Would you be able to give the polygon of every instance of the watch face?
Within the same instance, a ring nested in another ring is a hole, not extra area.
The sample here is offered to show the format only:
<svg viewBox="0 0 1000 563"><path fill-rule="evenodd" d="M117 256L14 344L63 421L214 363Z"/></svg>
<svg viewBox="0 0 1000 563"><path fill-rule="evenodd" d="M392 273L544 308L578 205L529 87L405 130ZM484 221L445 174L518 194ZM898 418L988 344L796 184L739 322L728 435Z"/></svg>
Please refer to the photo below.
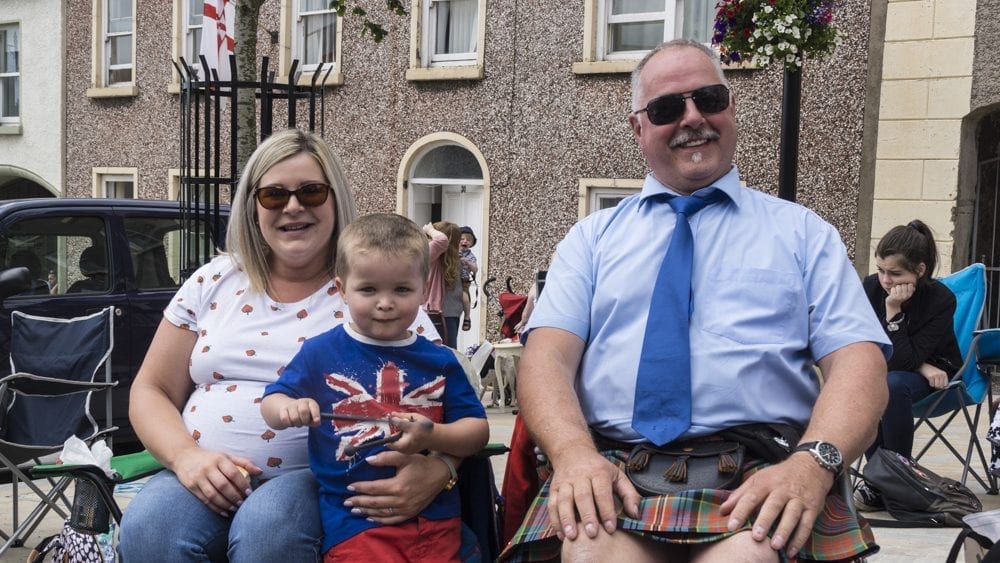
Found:
<svg viewBox="0 0 1000 563"><path fill-rule="evenodd" d="M832 444L825 442L819 442L816 447L816 449L821 459L832 466L839 466L842 462L842 456L839 450Z"/></svg>

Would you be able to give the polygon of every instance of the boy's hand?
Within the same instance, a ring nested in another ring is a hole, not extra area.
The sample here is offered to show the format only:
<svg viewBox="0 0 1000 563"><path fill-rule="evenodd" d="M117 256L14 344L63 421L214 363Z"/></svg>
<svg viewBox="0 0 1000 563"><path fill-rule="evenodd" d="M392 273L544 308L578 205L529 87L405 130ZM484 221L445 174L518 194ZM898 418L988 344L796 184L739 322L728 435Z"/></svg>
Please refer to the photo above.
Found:
<svg viewBox="0 0 1000 563"><path fill-rule="evenodd" d="M429 449L429 442L434 430L434 422L425 416L417 413L394 413L389 417L391 425L401 431L402 435L400 439L388 445L389 448L406 454L414 454Z"/></svg>
<svg viewBox="0 0 1000 563"><path fill-rule="evenodd" d="M297 427L308 426L317 427L320 423L320 409L318 404L315 400L308 398L303 398L288 402L279 409L279 415L282 423L287 427Z"/></svg>

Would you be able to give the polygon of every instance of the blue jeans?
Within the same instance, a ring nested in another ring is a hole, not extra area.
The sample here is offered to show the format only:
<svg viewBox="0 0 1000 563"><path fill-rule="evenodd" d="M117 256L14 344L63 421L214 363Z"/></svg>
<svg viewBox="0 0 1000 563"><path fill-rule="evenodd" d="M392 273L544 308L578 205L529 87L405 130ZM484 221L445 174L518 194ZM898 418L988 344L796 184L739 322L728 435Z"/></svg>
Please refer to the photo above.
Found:
<svg viewBox="0 0 1000 563"><path fill-rule="evenodd" d="M454 348L457 346L457 338L458 334L460 317L444 317L444 321L447 329L448 335L445 345Z"/></svg>
<svg viewBox="0 0 1000 563"><path fill-rule="evenodd" d="M321 556L322 528L319 514L318 487L311 471L307 468L288 473L266 482L253 492L230 518L225 518L209 509L179 482L172 472L165 470L152 477L125 509L120 533L119 552L121 560L126 563L146 561L171 562L211 561L257 562L268 563L277 561L300 562L320 561Z"/></svg>
<svg viewBox="0 0 1000 563"><path fill-rule="evenodd" d="M889 371L888 376L889 400L885 411L881 419L876 440L867 452L869 459L878 446L912 458L914 435L913 431L914 419L912 412L913 404L926 397L934 390L925 377L918 373L903 371Z"/></svg>

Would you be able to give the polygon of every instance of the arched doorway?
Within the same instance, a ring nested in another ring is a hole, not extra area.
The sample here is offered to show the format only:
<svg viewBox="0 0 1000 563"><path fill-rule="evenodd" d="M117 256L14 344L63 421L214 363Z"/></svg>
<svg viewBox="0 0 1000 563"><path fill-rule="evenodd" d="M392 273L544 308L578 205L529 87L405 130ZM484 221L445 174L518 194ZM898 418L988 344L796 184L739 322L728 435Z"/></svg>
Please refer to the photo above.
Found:
<svg viewBox="0 0 1000 563"><path fill-rule="evenodd" d="M471 292L474 307L471 312L472 331L459 331L457 349L463 351L481 341L485 333L485 318L483 314L487 306L478 287L486 277L488 255L488 188L489 174L482 155L472 143L462 136L449 133L437 133L423 138L414 143L403 158L400 173L402 178L398 208L400 212L421 225L430 222L444 220L471 227L477 238L477 244L472 249L480 268Z"/></svg>
<svg viewBox="0 0 1000 563"><path fill-rule="evenodd" d="M13 166L0 166L0 200L6 200L26 198L56 197L54 190L39 176L28 170Z"/></svg>

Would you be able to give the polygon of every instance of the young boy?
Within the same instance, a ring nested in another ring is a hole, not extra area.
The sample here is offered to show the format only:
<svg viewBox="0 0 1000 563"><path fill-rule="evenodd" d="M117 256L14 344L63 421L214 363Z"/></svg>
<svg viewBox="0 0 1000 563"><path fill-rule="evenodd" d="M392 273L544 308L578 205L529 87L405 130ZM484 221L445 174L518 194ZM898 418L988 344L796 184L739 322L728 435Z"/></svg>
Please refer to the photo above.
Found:
<svg viewBox="0 0 1000 563"><path fill-rule="evenodd" d="M470 249L475 246L477 239L471 227L467 226L460 227L459 257L460 261L460 277L463 287L463 306L464 318L462 326L462 331L467 331L471 329L471 302L470 289L471 283L478 271L478 264L475 256Z"/></svg>
<svg viewBox="0 0 1000 563"><path fill-rule="evenodd" d="M476 453L488 442L489 432L483 408L452 351L407 330L427 296L428 247L425 235L413 222L399 215L382 214L365 216L347 226L339 238L335 282L348 308L351 321L306 341L278 380L266 388L261 410L267 424L277 431L292 426L309 426L309 463L319 482L325 561L457 561L460 544L460 511L458 489L446 489L415 518L394 526L385 526L343 505L350 483L392 477L392 468L374 467L364 461L385 447L410 454L429 450L452 470L453 464L441 454L463 457ZM333 420L321 420L320 412L333 414ZM393 517L391 506L380 519Z"/></svg>

